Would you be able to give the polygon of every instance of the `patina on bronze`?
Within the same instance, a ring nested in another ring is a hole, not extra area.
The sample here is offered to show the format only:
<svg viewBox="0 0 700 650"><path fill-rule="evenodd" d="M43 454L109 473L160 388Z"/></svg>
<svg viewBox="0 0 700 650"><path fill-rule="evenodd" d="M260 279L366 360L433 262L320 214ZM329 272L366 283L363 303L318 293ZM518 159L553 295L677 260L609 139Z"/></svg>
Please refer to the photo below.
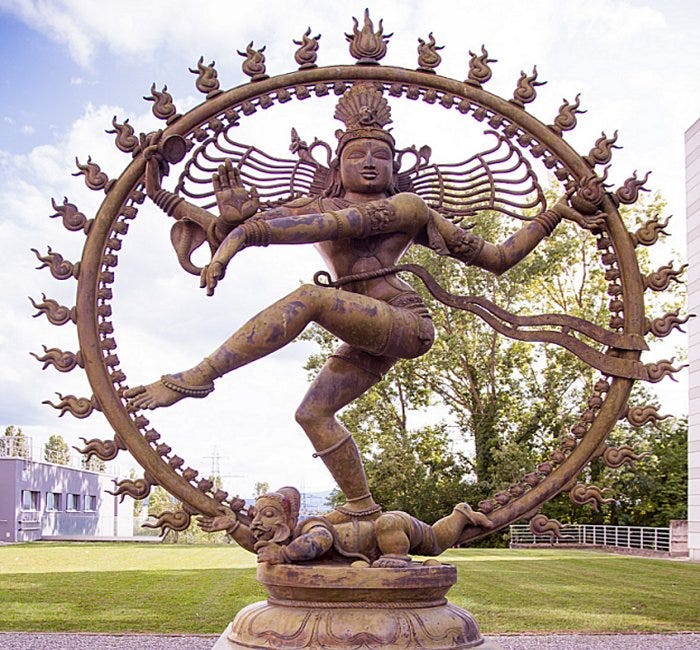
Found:
<svg viewBox="0 0 700 650"><path fill-rule="evenodd" d="M130 389L124 393L133 409L152 409L171 405L186 397L204 397L214 390L214 380L293 341L313 321L344 341L320 371L295 415L348 501L329 516L333 518L375 516L382 510L371 497L359 453L352 437L334 415L380 380L398 359L420 356L430 350L434 334L429 312L411 286L396 276L393 268L410 245L421 244L439 253L497 274L503 273L527 255L565 216L591 228L602 223L602 217L585 217L561 201L531 220L501 246L489 243L430 209L418 195L395 191L395 139L383 128L391 121L389 103L373 85L356 83L338 101L336 115L347 127L338 133L337 174L324 196L301 199L260 213L257 192L247 192L229 158L211 178L219 211L218 217L161 188L158 143L151 144L143 153L147 159L146 193L165 212L190 229L198 227L216 251L209 265L201 271L201 285L211 296L232 257L247 246L315 243L337 282L345 279L340 289L306 284L255 316L194 368L165 376L151 384ZM387 549L389 556L406 555L408 549Z"/></svg>
<svg viewBox="0 0 700 650"><path fill-rule="evenodd" d="M437 555L456 542L468 544L525 516L536 534L560 535L561 524L538 513L539 506L565 489L575 503L598 505L606 501L598 489L575 480L593 456L616 468L640 457L630 445L607 446L606 437L621 416L638 427L661 418L654 407L626 403L634 380L657 381L677 371L669 361L641 363L647 333L663 337L688 320L675 312L652 318L644 314L643 291L662 291L681 273L670 264L642 277L634 247L654 245L667 223L655 219L629 234L617 209L620 203L634 203L645 182L634 175L612 194L595 167L609 164L617 137L601 136L586 157L576 153L561 136L576 126L580 101L564 101L551 125L538 120L525 109L536 99L537 73L521 74L511 100L501 99L482 88L492 76L488 52L472 53L464 83L437 75L440 58L434 36L419 40L418 70L381 66L390 36L374 26L366 11L362 28L357 20L347 38L354 65L317 67L319 38L307 29L294 56L300 70L271 78L267 73L264 52L250 44L240 53L249 83L222 92L214 64L196 63L196 86L208 99L187 113L179 114L166 86L146 97L166 130L137 135L128 121L111 123L116 147L133 158L118 179L110 179L91 158L77 166L88 187L107 196L91 220L67 199L51 202L64 227L87 237L80 262L71 263L51 248L37 259L58 280L78 280L76 307L66 307L45 296L32 303L53 325L76 324L81 349L75 353L45 346L37 360L62 372L84 368L94 392L91 397L61 396L53 407L81 418L101 410L115 429L114 440L85 440L84 454L110 460L127 448L144 468L144 477L119 481L114 494L145 498L153 485L161 485L184 502L183 510L161 513L156 526L183 531L197 514L203 530L226 530L260 559L258 575L271 597L241 612L219 647L306 648L487 647L471 615L448 604L444 597L455 578L454 569L431 559L422 566L410 554ZM461 504L431 527L402 512L384 512L371 496L355 441L334 417L338 410L375 384L396 361L428 353L434 334L429 312L407 280L416 275L438 301L477 314L505 337L562 346L602 373L571 431L545 461L476 507ZM185 398L203 399L214 390L216 379L287 344L312 320L344 341L327 362L298 409L297 419L348 500L327 516L298 523L298 492L290 486L264 496L250 509L187 465L151 426L143 411L170 406ZM117 355L110 301L122 239L146 198L174 219L170 237L180 264L212 296L231 259L246 247L314 243L330 269L257 315L191 369L165 374L145 386L130 387ZM495 274L503 273L543 242L563 218L585 229L594 237L608 284L610 319L608 328L565 314L514 315L483 297L450 295L421 267L399 263L406 249L416 244ZM232 137L240 119L276 104L330 94L338 95L335 117L343 123L335 149L319 139L308 145L292 129L292 159L273 157ZM400 148L389 131L391 103L402 98L419 101L484 122L490 146L453 164L432 163L429 146ZM458 226L459 219L490 210L525 222L506 243L491 243ZM561 199L548 208L532 162L539 159L561 184ZM211 249L211 261L203 270L192 261L192 253L204 244ZM162 188L163 177L182 160L184 167L172 191Z"/></svg>

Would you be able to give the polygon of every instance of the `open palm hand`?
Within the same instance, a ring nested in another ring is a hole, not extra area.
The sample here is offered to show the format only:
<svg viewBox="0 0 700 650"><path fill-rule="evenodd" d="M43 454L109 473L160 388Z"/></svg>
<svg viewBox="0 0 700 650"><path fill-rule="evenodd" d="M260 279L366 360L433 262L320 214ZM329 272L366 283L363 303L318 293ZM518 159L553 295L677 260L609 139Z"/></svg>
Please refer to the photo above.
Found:
<svg viewBox="0 0 700 650"><path fill-rule="evenodd" d="M227 225L234 227L254 215L259 210L259 200L257 191L254 187L249 191L244 188L238 169L233 167L231 160L227 159L224 164L220 165L217 172L213 174L212 179L213 187L221 218Z"/></svg>

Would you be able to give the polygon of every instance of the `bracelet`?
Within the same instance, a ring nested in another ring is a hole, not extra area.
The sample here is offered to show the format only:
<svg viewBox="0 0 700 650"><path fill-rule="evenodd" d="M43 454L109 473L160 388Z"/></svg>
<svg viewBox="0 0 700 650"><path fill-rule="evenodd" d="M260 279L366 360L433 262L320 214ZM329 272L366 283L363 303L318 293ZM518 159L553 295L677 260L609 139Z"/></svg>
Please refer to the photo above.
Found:
<svg viewBox="0 0 700 650"><path fill-rule="evenodd" d="M225 373L225 372L222 373L214 364L211 358L209 357L204 357L203 362L204 364L205 362L214 373L217 378L221 378Z"/></svg>
<svg viewBox="0 0 700 650"><path fill-rule="evenodd" d="M370 491L366 493L361 495L353 498L348 498L346 499L346 503L352 503L360 501L372 496Z"/></svg>
<svg viewBox="0 0 700 650"><path fill-rule="evenodd" d="M338 212L331 211L327 215L332 216L335 221L337 230L336 231L336 239L340 240L349 238L349 226L346 222L341 216Z"/></svg>
<svg viewBox="0 0 700 650"><path fill-rule="evenodd" d="M190 397L205 397L209 394L214 391L214 385L212 381L208 385L196 386L190 386L177 381L170 375L163 375L160 379L161 382L165 387L178 393Z"/></svg>
<svg viewBox="0 0 700 650"><path fill-rule="evenodd" d="M335 510L347 516L351 517L358 518L371 515L376 513L381 512L381 506L377 504L374 505L362 510L353 510L345 507L341 505L335 507Z"/></svg>
<svg viewBox="0 0 700 650"><path fill-rule="evenodd" d="M260 219L252 219L239 226L243 230L245 246L267 246L271 243L272 237L272 229L270 225L266 220Z"/></svg>
<svg viewBox="0 0 700 650"><path fill-rule="evenodd" d="M312 454L312 458L322 458L327 455L335 451L347 442L353 439L351 432L346 434L346 435L327 448L316 452Z"/></svg>
<svg viewBox="0 0 700 650"><path fill-rule="evenodd" d="M155 204L169 216L173 216L175 210L179 204L183 202L183 198L176 195L163 189L159 189L155 194L152 200Z"/></svg>
<svg viewBox="0 0 700 650"><path fill-rule="evenodd" d="M551 235L557 225L561 221L562 217L553 210L549 209L532 219L537 223L545 230L546 236Z"/></svg>

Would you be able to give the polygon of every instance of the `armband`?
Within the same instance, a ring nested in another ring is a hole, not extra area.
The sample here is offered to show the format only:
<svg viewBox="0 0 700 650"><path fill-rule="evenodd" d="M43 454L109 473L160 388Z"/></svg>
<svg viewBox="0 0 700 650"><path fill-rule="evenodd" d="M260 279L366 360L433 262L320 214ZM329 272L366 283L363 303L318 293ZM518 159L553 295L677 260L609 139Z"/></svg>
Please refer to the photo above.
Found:
<svg viewBox="0 0 700 650"><path fill-rule="evenodd" d="M557 225L561 221L562 217L557 213L554 210L548 209L533 219L533 221L539 224L544 230L547 236L551 235Z"/></svg>
<svg viewBox="0 0 700 650"><path fill-rule="evenodd" d="M159 189L155 194L152 199L155 205L165 212L169 216L173 216L175 210L179 204L183 202L183 198L163 189Z"/></svg>
<svg viewBox="0 0 700 650"><path fill-rule="evenodd" d="M445 242L450 254L466 264L471 264L481 251L485 243L482 238L468 231L457 231Z"/></svg>
<svg viewBox="0 0 700 650"><path fill-rule="evenodd" d="M340 240L350 238L349 225L342 215L337 212L331 211L326 213L334 219L336 226L336 239Z"/></svg>
<svg viewBox="0 0 700 650"><path fill-rule="evenodd" d="M245 246L267 246L271 243L272 235L272 231L271 227L267 221L260 219L251 219L239 226L242 230L245 238Z"/></svg>
<svg viewBox="0 0 700 650"><path fill-rule="evenodd" d="M363 220L363 235L368 236L374 233L386 231L395 220L396 214L396 208L389 202L384 200L353 206L361 215Z"/></svg>

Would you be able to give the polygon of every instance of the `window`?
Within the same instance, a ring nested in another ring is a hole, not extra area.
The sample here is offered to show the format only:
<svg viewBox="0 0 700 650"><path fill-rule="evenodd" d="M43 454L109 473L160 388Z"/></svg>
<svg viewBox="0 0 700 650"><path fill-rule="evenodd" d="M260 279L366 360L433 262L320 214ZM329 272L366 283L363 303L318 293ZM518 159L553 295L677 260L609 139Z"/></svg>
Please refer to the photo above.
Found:
<svg viewBox="0 0 700 650"><path fill-rule="evenodd" d="M80 494L70 493L67 496L66 511L76 511L80 510Z"/></svg>
<svg viewBox="0 0 700 650"><path fill-rule="evenodd" d="M21 495L22 502L21 503L22 510L29 511L38 511L40 504L40 494L38 491L22 490Z"/></svg>
<svg viewBox="0 0 700 650"><path fill-rule="evenodd" d="M97 497L94 495L87 495L85 498L85 511L93 512L97 510Z"/></svg>
<svg viewBox="0 0 700 650"><path fill-rule="evenodd" d="M61 508L61 493L47 492L46 495L46 511L59 511Z"/></svg>

